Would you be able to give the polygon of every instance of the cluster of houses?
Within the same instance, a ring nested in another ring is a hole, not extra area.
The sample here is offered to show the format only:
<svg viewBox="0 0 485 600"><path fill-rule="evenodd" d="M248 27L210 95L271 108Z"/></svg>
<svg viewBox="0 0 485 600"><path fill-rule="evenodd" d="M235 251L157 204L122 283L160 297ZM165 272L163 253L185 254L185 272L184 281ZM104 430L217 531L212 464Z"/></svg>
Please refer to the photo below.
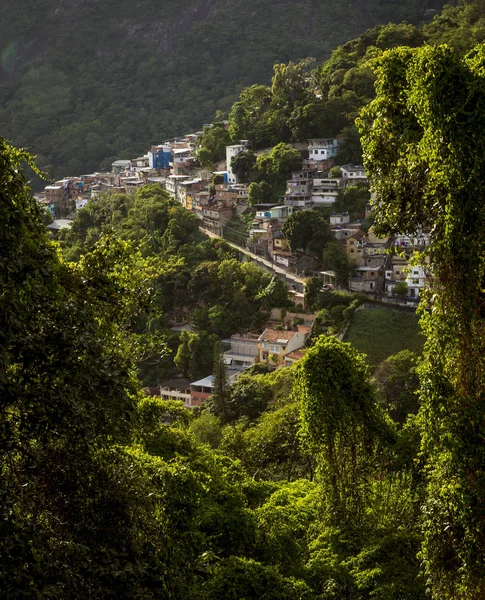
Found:
<svg viewBox="0 0 485 600"><path fill-rule="evenodd" d="M198 217L202 228L222 238L233 217L252 210L253 219L244 244L249 250L270 260L276 265L289 271L319 273L326 285L335 285L335 274L330 271L319 271L317 262L303 253L290 251L282 230L285 221L295 210L310 210L316 207L332 207L341 191L350 185L367 183L367 177L363 166L349 164L341 165L339 177L330 176L338 148L338 139L311 139L302 149L302 170L293 173L287 184L285 193L278 204L248 205L248 185L239 182L231 167L231 159L249 148L248 140L226 147L226 169L210 173L197 167L196 155L199 132L152 146L145 155L129 160L118 160L112 163L112 171L65 178L47 186L37 198L52 214L54 221L49 227L53 230L70 226L75 213L102 192L133 193L147 184L158 183L187 209ZM421 251L430 243L427 233L383 239L376 238L371 229L367 234L362 231L362 221L352 223L348 213L331 213L330 224L336 239L340 241L349 258L355 262L356 272L349 285L351 291L361 291L380 297L394 298L396 289L411 303L418 298L420 290L427 285L427 274L423 268L410 266L409 258L415 250ZM370 205L363 216L371 216Z"/></svg>
<svg viewBox="0 0 485 600"><path fill-rule="evenodd" d="M230 348L224 352L224 360L227 366L228 383L234 383L240 374L258 362L264 364L269 364L273 367L291 366L303 356L305 343L311 331L311 326L298 324L297 331L292 331L268 328L260 335L247 334L243 335L234 335L229 339L224 341ZM187 408L193 408L199 406L213 393L214 381L213 374L193 382L178 378L164 382L160 387L160 396L166 400L181 400Z"/></svg>
<svg viewBox="0 0 485 600"><path fill-rule="evenodd" d="M343 189L350 185L367 183L366 173L362 165L342 164L337 177L333 170L338 148L338 139L311 139L302 149L302 168L287 181L286 191L278 204L265 204L249 207L249 184L239 182L231 167L231 159L249 148L248 140L226 147L226 164L223 170L208 173L197 166L196 153L200 132L152 146L145 155L129 160L118 160L112 163L111 171L65 178L47 186L37 198L52 214L54 221L49 227L54 230L71 225L76 212L103 192L130 194L148 184L157 183L199 219L202 228L222 238L233 217L252 211L252 221L243 246L289 272L302 272L321 276L323 288L336 286L335 272L319 270L318 262L301 252L291 252L283 232L284 221L295 211L326 207L331 209ZM429 275L422 266L412 266L411 257L416 250L423 251L429 243L429 234L420 231L412 237L404 235L378 239L371 228L365 233L362 229L362 219L352 223L349 213L333 213L329 216L331 230L355 265L355 274L349 281L349 291L360 291L381 299L412 303L417 300L420 292L428 283ZM231 381L257 361L271 363L274 367L290 365L300 357L310 328L301 326L297 331L266 329L262 335L233 336L227 343L232 347L225 355ZM161 396L183 400L190 407L199 405L212 391L212 376L202 380L162 386ZM291 299L304 307L304 295L289 289ZM364 217L370 217L372 208L367 206Z"/></svg>

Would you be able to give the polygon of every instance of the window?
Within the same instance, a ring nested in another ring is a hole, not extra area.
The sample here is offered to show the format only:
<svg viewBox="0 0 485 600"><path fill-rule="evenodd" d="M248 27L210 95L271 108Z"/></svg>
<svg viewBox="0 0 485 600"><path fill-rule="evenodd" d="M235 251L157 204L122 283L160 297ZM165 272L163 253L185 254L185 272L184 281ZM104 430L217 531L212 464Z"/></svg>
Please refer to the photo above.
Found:
<svg viewBox="0 0 485 600"><path fill-rule="evenodd" d="M370 284L370 289L372 290L374 288L374 284L372 281Z"/></svg>
<svg viewBox="0 0 485 600"><path fill-rule="evenodd" d="M268 344L267 342L263 342L262 346L263 348L264 349L268 349Z"/></svg>
<svg viewBox="0 0 485 600"><path fill-rule="evenodd" d="M280 345L270 344L270 352L275 353L279 353L280 351Z"/></svg>

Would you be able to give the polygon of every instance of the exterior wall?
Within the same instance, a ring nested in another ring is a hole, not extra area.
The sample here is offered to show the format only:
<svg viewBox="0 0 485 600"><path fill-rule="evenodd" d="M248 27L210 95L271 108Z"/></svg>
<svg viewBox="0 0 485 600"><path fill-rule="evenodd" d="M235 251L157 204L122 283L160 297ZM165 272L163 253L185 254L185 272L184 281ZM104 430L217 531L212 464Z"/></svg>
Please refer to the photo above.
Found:
<svg viewBox="0 0 485 600"><path fill-rule="evenodd" d="M331 225L335 225L348 224L350 221L350 215L347 213L340 213L336 214L332 214L330 217L330 223Z"/></svg>
<svg viewBox="0 0 485 600"><path fill-rule="evenodd" d="M88 199L84 199L84 198L82 199L77 199L76 202L76 210L78 210L85 207L88 203Z"/></svg>
<svg viewBox="0 0 485 600"><path fill-rule="evenodd" d="M284 238L274 238L273 241L273 245L275 250L286 250L288 247L288 241Z"/></svg>
<svg viewBox="0 0 485 600"><path fill-rule="evenodd" d="M190 390L185 391L179 390L174 389L166 387L160 387L160 397L165 400L175 400L182 401L186 407L189 407L191 403L191 399Z"/></svg>
<svg viewBox="0 0 485 600"><path fill-rule="evenodd" d="M364 262L364 249L362 241L354 238L355 237L351 237L346 239L346 252L348 257L356 261L357 265L361 266Z"/></svg>
<svg viewBox="0 0 485 600"><path fill-rule="evenodd" d="M199 406L209 397L212 395L212 391L208 392L198 388L193 388L191 385L190 400L190 407Z"/></svg>
<svg viewBox="0 0 485 600"><path fill-rule="evenodd" d="M163 146L161 147L153 147L152 150L148 153L149 161L149 167L156 169L167 169L170 167L170 163L172 159L172 152L170 146Z"/></svg>
<svg viewBox="0 0 485 600"><path fill-rule="evenodd" d="M240 153L246 150L246 146L240 144L238 145L226 146L226 152L227 174L227 180L229 184L233 183L237 183L237 179L231 168L230 164L232 158L236 156Z"/></svg>
<svg viewBox="0 0 485 600"><path fill-rule="evenodd" d="M265 341L264 339L259 342L259 359L264 362L269 362L269 356L272 355L276 356L278 360L276 364L281 365L284 363L284 357L288 354L304 346L305 336L299 333L295 333L292 337L284 343L273 342Z"/></svg>

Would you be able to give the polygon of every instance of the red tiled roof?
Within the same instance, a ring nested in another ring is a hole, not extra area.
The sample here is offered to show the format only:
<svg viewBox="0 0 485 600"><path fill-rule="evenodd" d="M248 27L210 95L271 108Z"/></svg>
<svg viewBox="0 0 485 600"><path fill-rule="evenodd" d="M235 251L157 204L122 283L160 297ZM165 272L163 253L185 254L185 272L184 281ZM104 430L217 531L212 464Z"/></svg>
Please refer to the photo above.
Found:
<svg viewBox="0 0 485 600"><path fill-rule="evenodd" d="M289 341L298 332L279 330L275 330L270 328L266 328L259 338L259 341L267 341L272 343L277 342L281 339L281 343Z"/></svg>

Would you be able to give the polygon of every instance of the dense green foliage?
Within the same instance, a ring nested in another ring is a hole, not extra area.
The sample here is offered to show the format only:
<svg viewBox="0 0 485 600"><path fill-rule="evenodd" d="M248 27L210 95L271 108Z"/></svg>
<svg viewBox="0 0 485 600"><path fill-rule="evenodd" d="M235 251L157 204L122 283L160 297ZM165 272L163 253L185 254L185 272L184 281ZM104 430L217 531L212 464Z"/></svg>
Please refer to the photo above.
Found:
<svg viewBox="0 0 485 600"><path fill-rule="evenodd" d="M171 198L159 185L148 185L132 195L109 194L101 195L78 212L71 228L62 232L60 241L66 258L74 261L93 250L106 234L132 243L138 252L140 260L146 260L152 269L151 290L154 306L151 316L134 319L132 325L133 331L139 334L139 342L145 349L140 367L143 381L146 386L155 386L158 381L179 371L194 380L210 374L212 368L214 345L217 340L241 330L261 327L266 321L270 310L275 307L285 307L288 303L286 287L281 280L265 273L250 263L241 263L234 258L232 250L225 242L207 240L199 231L196 217ZM178 343L168 326L168 320L188 319L196 331L189 333L183 332Z"/></svg>
<svg viewBox="0 0 485 600"><path fill-rule="evenodd" d="M484 201L484 160L485 54L483 45L479 45L463 58L448 46L432 46L419 49L401 48L384 54L377 64L376 98L364 112L359 125L363 136L364 157L380 201L376 219L376 230L382 233L412 232L423 226L433 230L429 254L436 283L432 294L426 296L422 318L427 339L424 350L424 363L420 369L422 453L427 462L426 493L423 516L424 541L422 555L433 598L479 599L485 595L485 564L482 549L485 539L483 499L485 488L484 401L485 377L482 358L484 354L483 279L485 260ZM465 15L480 15L479 6L466 7Z"/></svg>
<svg viewBox="0 0 485 600"><path fill-rule="evenodd" d="M405 313L385 312L394 323L386 335L384 310L356 311L361 296L321 290L321 280L309 279L306 294L310 305L319 311L308 349L298 365L266 374L258 365L230 386L217 340L241 328L262 326L271 307L284 307L287 293L280 281L236 260L226 243L203 239L193 218L155 185L130 196L104 196L87 206L57 246L47 238L40 211L29 195L20 164L32 160L0 139L0 320L0 542L2 594L10 598L152 598L200 600L256 598L299 600L425 600L426 588L435 599L482 600L485 590L483 497L485 493L483 366L484 182L484 48L459 56L482 34L480 5L463 5L419 31L408 25L379 28L336 52L320 73L325 103L370 100L372 80L376 77L376 96L359 120L365 162L381 201L376 206L376 232L385 235L434 226L429 256L435 278L433 293L423 294L422 319L426 336L422 363L411 352L397 352L407 337ZM190 376L203 375L210 364L216 377L214 400L191 414L179 403L141 395L139 376L155 381L178 368ZM269 102L288 124L297 107L308 100L301 71L309 64L277 65ZM330 336L351 318L348 340L362 318L379 330L380 346L368 359L350 345ZM415 47L424 39L440 39L446 30L458 53L445 46L380 51L404 43ZM166 326L187 310L195 330L178 336ZM372 58L373 73L359 60ZM368 365L378 366L371 379Z"/></svg>
<svg viewBox="0 0 485 600"><path fill-rule="evenodd" d="M269 83L274 65L294 61L310 56L322 61L340 44L375 25L405 19L415 23L423 19L426 8L438 8L442 3L436 0L424 4L410 0L397 4L388 0L374 0L365 4L355 0L344 6L335 0L325 3L288 0L238 0L228 3L221 0L166 0L162 8L152 0L130 3L62 0L53 6L44 0L23 0L21 9L9 0L0 6L0 119L2 134L19 145L29 145L38 157L38 164L57 178L106 168L115 159L132 157L147 150L151 144L200 129L202 124L211 121L217 109L229 111L244 86ZM306 102L307 91L286 99L286 85L275 88L276 117L269 120L270 133L288 131L283 120L303 109L320 121L318 106ZM268 138L266 119L255 116L253 122L261 131L254 136L233 128L233 139L256 138L259 147L285 140ZM322 125L334 124L334 111L339 115L343 112L331 101ZM336 132L348 122L342 116Z"/></svg>
<svg viewBox="0 0 485 600"><path fill-rule="evenodd" d="M165 347L149 337L165 332L164 314L182 288L188 301L202 300L197 316L198 332L182 334L177 360L184 369L200 369L214 338L202 325L218 323L230 302L255 302L268 309L281 294L277 281L228 257L226 247L200 240L195 229L188 241L180 238L178 208L156 186L130 198L106 196L84 210L79 222L63 240L63 251L79 257L78 262L65 262L59 248L48 240L36 206L19 171L19 161L29 157L2 144L2 229L0 266L4 283L0 297L2 321L0 366L2 446L0 546L2 592L10 598L33 597L76 598L155 598L201 600L253 597L304 600L368 599L421 600L425 597L416 555L420 540L416 516L423 495L417 453L420 437L412 418L398 429L386 414L384 402L379 406L363 358L348 345L324 336L316 340L299 366L264 374L246 374L229 386L218 343L212 354L216 382L211 414L206 408L192 414L179 403L141 395L137 379L138 364L149 340L164 359ZM321 301L330 311L346 302L345 294L323 294Z"/></svg>

